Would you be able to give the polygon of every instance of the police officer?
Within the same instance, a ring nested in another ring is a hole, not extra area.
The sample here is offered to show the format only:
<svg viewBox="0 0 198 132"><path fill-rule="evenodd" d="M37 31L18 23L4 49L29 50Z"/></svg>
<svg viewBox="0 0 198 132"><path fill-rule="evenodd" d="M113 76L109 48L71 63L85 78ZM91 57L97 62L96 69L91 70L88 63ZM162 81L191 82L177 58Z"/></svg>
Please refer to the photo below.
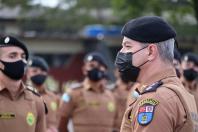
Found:
<svg viewBox="0 0 198 132"><path fill-rule="evenodd" d="M22 81L26 67L28 58L28 51L25 45L21 42L15 38L10 36L0 37L0 72L0 130L4 132L46 132L45 108L42 98L38 94L33 92L24 85Z"/></svg>
<svg viewBox="0 0 198 132"><path fill-rule="evenodd" d="M194 95L197 105L198 107L198 59L196 54L194 53L188 53L184 55L182 62L182 67L184 68L183 71L183 75L181 76L181 80L185 88L193 95Z"/></svg>
<svg viewBox="0 0 198 132"><path fill-rule="evenodd" d="M112 92L113 92L114 96L116 100L117 112L117 116L115 122L115 131L119 131L121 125L122 119L123 116L126 109L127 103L127 96L128 98L130 91L129 93L131 86L132 88L132 83L127 80L125 80L125 78L119 74L118 70L116 68L116 83L115 87Z"/></svg>
<svg viewBox="0 0 198 132"><path fill-rule="evenodd" d="M28 68L27 73L27 77L29 81L30 81L34 88L35 87L39 93L43 98L47 106L48 110L47 117L46 115L47 127L47 132L57 132L57 111L59 103L59 97L52 92L48 90L47 91L47 87L45 83L46 79L48 75L48 73L49 67L47 63L43 58L36 56L35 56L29 61L30 65Z"/></svg>
<svg viewBox="0 0 198 132"><path fill-rule="evenodd" d="M106 64L103 57L100 53L94 52L89 54L85 57L85 58L83 70L84 75L86 76L84 81L82 85L80 87L76 88L75 88L68 93L63 95L63 98L62 98L64 102L61 107L59 112L60 120L59 128L59 132L68 132L68 131L66 127L70 118L72 119L75 132L112 132L114 123L114 120L116 112L115 104L115 100L112 93L105 88L106 80L107 65Z"/></svg>
<svg viewBox="0 0 198 132"><path fill-rule="evenodd" d="M195 100L193 96L187 92L176 75L175 70L173 64L174 38L176 37L176 33L174 29L166 22L162 18L155 16L145 16L130 20L128 23L127 22L124 26L121 33L124 36L122 44L122 49L119 51L115 62L118 67L120 72L126 76L129 80L138 82L143 85L136 88L134 92L139 95L131 104L125 113L121 128L121 132L188 132L192 132L195 125L197 126L197 112Z"/></svg>

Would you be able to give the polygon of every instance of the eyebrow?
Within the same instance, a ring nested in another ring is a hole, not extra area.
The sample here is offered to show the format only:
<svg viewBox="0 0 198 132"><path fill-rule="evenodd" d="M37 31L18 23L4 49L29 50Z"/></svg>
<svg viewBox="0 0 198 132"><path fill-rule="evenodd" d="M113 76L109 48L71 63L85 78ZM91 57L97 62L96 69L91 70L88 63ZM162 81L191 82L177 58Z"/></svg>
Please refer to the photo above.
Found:
<svg viewBox="0 0 198 132"><path fill-rule="evenodd" d="M16 56L17 52L13 51L13 52L8 53L11 54L15 54Z"/></svg>

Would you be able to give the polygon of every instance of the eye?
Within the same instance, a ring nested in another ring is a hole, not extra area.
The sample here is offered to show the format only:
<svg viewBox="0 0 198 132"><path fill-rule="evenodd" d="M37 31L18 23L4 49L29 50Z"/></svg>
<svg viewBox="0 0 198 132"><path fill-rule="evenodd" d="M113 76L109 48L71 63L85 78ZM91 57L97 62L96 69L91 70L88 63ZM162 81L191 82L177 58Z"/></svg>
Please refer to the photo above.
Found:
<svg viewBox="0 0 198 132"><path fill-rule="evenodd" d="M128 45L124 46L127 48L131 48L132 47Z"/></svg>
<svg viewBox="0 0 198 132"><path fill-rule="evenodd" d="M127 49L133 48L132 47L129 42L124 42L123 44L123 48L124 47Z"/></svg>
<svg viewBox="0 0 198 132"><path fill-rule="evenodd" d="M9 58L13 59L17 57L16 56L15 54L11 54L10 53Z"/></svg>

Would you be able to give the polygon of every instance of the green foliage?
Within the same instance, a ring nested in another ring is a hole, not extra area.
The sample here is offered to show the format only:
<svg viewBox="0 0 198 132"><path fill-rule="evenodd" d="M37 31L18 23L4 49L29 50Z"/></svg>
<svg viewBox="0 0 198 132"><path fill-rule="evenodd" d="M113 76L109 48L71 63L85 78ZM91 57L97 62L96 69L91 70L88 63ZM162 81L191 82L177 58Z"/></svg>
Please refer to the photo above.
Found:
<svg viewBox="0 0 198 132"><path fill-rule="evenodd" d="M173 23L179 23L179 22L181 18L182 17L187 14L193 14L193 10L195 11L196 17L198 21L197 11L198 13L198 0L191 0L193 1L185 0L179 0L175 1L171 0L112 0L112 6L116 14L120 16L120 20L119 18L120 23L126 22L128 19L132 19L132 18L144 15L156 15L160 16L165 12L169 14L171 19L169 20Z"/></svg>
<svg viewBox="0 0 198 132"><path fill-rule="evenodd" d="M29 7L29 2L31 2L31 0L1 0L0 3L1 6L5 6L10 7L20 6L24 9L30 8Z"/></svg>

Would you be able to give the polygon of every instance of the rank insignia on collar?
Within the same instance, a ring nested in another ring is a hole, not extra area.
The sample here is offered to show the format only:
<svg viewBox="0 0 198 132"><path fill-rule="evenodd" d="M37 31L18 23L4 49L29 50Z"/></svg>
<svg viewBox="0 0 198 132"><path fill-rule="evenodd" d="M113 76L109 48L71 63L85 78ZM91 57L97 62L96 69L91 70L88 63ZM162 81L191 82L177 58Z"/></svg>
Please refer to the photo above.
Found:
<svg viewBox="0 0 198 132"><path fill-rule="evenodd" d="M14 119L15 118L15 114L13 113L0 113L0 119Z"/></svg>
<svg viewBox="0 0 198 132"><path fill-rule="evenodd" d="M163 83L162 81L158 81L154 83L147 87L141 94L148 93L149 92L153 92L157 90Z"/></svg>
<svg viewBox="0 0 198 132"><path fill-rule="evenodd" d="M158 103L159 105L159 101L158 101L154 99L146 99L144 100L139 103L140 105L139 107L137 119L139 124L142 125L147 125L152 121L154 114L155 107Z"/></svg>

